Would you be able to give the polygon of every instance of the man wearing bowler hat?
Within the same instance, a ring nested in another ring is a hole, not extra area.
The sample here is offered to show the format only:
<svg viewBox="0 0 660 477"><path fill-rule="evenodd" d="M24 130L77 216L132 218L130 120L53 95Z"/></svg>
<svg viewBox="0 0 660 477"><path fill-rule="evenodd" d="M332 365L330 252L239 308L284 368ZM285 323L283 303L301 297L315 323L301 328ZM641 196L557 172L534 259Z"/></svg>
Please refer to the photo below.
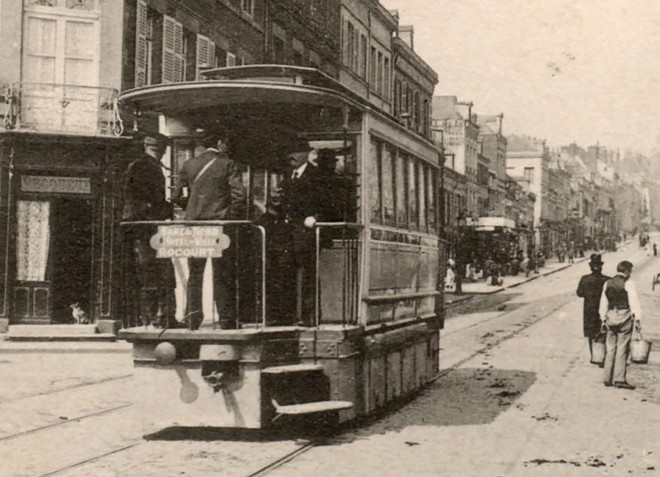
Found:
<svg viewBox="0 0 660 477"><path fill-rule="evenodd" d="M301 140L292 146L289 161L290 168L281 184L281 207L290 230L290 261L286 267L290 282L296 289L295 321L303 325L312 325L315 316L316 290L316 264L315 225L317 221L328 220L328 198L326 184L318 163L319 151L311 147L307 141Z"/></svg>
<svg viewBox="0 0 660 477"><path fill-rule="evenodd" d="M609 277L602 274L603 261L600 254L595 253L590 256L589 266L591 270L591 274L585 275L580 279L577 291L579 297L584 298L583 313L583 334L588 339L590 352L591 357L592 346L595 340L601 340L598 342L604 342L604 334L601 333L601 324L599 312L600 303L603 286Z"/></svg>

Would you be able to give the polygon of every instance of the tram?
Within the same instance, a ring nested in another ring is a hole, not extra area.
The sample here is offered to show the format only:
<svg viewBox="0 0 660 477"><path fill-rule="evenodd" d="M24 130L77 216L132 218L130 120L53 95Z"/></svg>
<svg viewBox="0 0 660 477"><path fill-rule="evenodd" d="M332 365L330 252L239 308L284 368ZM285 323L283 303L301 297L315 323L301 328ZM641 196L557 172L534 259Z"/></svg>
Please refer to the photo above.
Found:
<svg viewBox="0 0 660 477"><path fill-rule="evenodd" d="M242 221L172 221L121 224L123 228L152 227L162 239L150 241L164 261L193 252L167 250L163 235L195 236L195 229L225 235L238 246L236 329L220 329L212 316L198 329L153 329L142 324L129 283L122 299L126 307L121 337L132 344L136 383L136 401L147 431L181 426L259 429L285 427L301 420L329 419L336 424L369 415L415 393L439 372L439 340L444 318L442 280L445 274L445 249L439 234L439 152L433 143L401 125L391 117L317 69L268 65L222 68L206 72L204 79L194 82L152 85L124 92L120 101L139 118L154 117L170 142L174 183L180 162L191 155L194 130L220 128L231 136L232 158L240 165L247 193L248 211ZM353 187L351 215L332 222L316 223L314 306L311 316L301 316L301 306L292 306L285 321L272 317L280 298L274 291L269 260L271 233L260 219L284 172L287 144L303 139L316 148L335 148ZM186 306L178 300L177 310Z"/></svg>

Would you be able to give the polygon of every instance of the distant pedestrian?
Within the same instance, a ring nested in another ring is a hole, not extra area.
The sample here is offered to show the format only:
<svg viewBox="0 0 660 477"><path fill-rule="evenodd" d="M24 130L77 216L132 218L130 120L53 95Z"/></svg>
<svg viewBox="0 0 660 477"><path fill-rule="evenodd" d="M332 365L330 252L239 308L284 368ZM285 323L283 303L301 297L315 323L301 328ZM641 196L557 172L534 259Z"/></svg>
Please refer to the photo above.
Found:
<svg viewBox="0 0 660 477"><path fill-rule="evenodd" d="M655 242L653 244L653 255L656 256L657 256L657 246Z"/></svg>
<svg viewBox="0 0 660 477"><path fill-rule="evenodd" d="M591 270L591 274L585 275L580 279L577 290L577 296L584 298L583 311L583 335L588 339L590 354L590 358L592 355L592 346L595 341L605 343L605 336L601 332L601 324L599 312L599 308L603 286L609 277L602 274L603 263L600 254L593 253L590 258L589 266ZM600 364L595 362L591 359L592 364Z"/></svg>
<svg viewBox="0 0 660 477"><path fill-rule="evenodd" d="M641 310L638 297L634 283L630 281L633 265L628 261L622 261L617 266L617 274L606 282L602 294L600 304L600 315L603 325L607 328L606 351L603 380L605 386L613 386L624 389L636 389L633 385L629 384L626 379L626 369L633 326L640 328Z"/></svg>

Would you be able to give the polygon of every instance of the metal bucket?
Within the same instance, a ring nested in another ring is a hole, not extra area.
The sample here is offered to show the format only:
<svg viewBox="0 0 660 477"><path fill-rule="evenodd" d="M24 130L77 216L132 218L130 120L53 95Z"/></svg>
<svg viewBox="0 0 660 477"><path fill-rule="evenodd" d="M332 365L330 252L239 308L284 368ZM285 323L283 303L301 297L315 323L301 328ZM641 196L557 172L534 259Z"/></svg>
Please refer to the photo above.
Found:
<svg viewBox="0 0 660 477"><path fill-rule="evenodd" d="M600 365L604 364L606 352L605 338L606 338L604 334L600 334L594 338L591 344L591 363Z"/></svg>
<svg viewBox="0 0 660 477"><path fill-rule="evenodd" d="M644 364L648 363L650 353L651 349L651 342L646 340L641 339L641 336L638 337L640 338L631 340L631 360L633 363Z"/></svg>

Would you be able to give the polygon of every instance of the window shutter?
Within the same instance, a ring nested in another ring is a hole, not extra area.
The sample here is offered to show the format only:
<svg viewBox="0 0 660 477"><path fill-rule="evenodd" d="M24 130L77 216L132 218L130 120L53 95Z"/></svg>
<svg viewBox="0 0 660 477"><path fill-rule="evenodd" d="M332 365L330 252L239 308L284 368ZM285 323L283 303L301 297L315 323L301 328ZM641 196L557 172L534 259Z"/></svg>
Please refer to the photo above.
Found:
<svg viewBox="0 0 660 477"><path fill-rule="evenodd" d="M226 65L227 67L231 67L236 66L236 57L233 53L227 52L227 58Z"/></svg>
<svg viewBox="0 0 660 477"><path fill-rule="evenodd" d="M215 45L210 39L202 35L197 35L196 57L197 79L199 79L201 70L207 69L215 67Z"/></svg>
<svg viewBox="0 0 660 477"><path fill-rule="evenodd" d="M183 28L181 24L169 16L163 16L163 52L162 79L163 83L176 82L182 81L184 73L185 57L184 59L183 36Z"/></svg>
<svg viewBox="0 0 660 477"><path fill-rule="evenodd" d="M147 36L148 32L147 5L145 0L137 0L136 27L136 43L135 66L135 87L143 86L147 84L147 75L148 47Z"/></svg>

